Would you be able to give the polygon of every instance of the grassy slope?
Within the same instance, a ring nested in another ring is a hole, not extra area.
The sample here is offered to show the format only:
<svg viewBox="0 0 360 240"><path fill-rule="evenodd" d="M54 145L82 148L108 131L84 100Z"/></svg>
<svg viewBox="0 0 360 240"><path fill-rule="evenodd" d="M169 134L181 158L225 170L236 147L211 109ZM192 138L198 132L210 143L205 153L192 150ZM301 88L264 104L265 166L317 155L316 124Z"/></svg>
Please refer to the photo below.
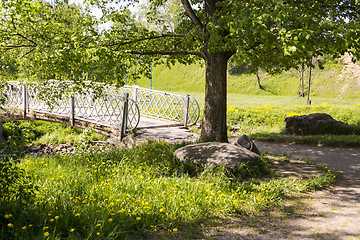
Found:
<svg viewBox="0 0 360 240"><path fill-rule="evenodd" d="M298 74L297 70L291 70L278 75L272 76L264 72L260 73L261 79L261 83L266 90L260 90L257 85L256 76L252 74L232 75L228 75L228 105L242 106L257 105L261 105L267 103L282 105L306 105L306 98L298 98L299 84ZM313 104L319 105L325 102L331 105L350 105L354 103L360 89L353 76L349 76L341 77L343 64L327 63L323 71L317 68L313 70L311 95L310 96ZM197 99L201 105L203 104L204 94L205 73L203 66L199 64L187 66L177 64L170 69L165 66L158 66L154 68L153 75L153 89L181 93L189 93ZM138 81L138 85L149 88L150 84L150 79L143 78ZM307 73L305 78L308 78ZM305 92L307 87L306 83Z"/></svg>

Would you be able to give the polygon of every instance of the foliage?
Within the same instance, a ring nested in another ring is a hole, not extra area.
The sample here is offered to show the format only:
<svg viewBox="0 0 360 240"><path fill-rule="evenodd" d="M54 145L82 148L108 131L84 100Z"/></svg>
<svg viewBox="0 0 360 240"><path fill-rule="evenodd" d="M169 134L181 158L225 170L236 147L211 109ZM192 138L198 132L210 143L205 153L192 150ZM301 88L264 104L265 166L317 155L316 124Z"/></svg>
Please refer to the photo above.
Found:
<svg viewBox="0 0 360 240"><path fill-rule="evenodd" d="M18 166L18 162L13 159L9 157L1 157L0 160L0 204L27 204L31 202L35 196L35 192L36 188L28 177L23 169Z"/></svg>
<svg viewBox="0 0 360 240"><path fill-rule="evenodd" d="M114 149L106 152L92 152L88 154L73 156L28 156L23 159L21 165L31 177L32 183L39 186L34 204L22 208L0 205L1 233L4 238L15 238L20 239L27 238L36 239L45 237L67 239L103 239L126 238L134 234L139 238L149 233L155 234L159 231L175 234L186 232L189 226L201 228L201 223L206 219L230 213L242 213L253 214L281 203L282 199L290 194L313 189L312 179L303 180L283 179L269 179L257 178L256 174L252 175L253 179L242 181L235 181L218 172L212 173L206 170L198 173L193 177L189 176L175 159L173 153L177 146L160 142L151 142L133 149L123 150ZM326 185L333 181L334 177L327 172Z"/></svg>
<svg viewBox="0 0 360 240"><path fill-rule="evenodd" d="M119 54L115 54L116 59L104 48L99 44L101 37L97 28L97 20L86 11L74 4L67 4L68 1L56 1L53 5L42 0L32 1L27 0L21 1L2 0L0 6L0 12L2 12L2 18L0 22L1 36L2 42L0 48L2 62L1 66L14 65L29 78L39 81L48 79L69 80L83 86L85 81L93 80L101 78L105 82L113 82L121 84L124 73L124 68L120 66L121 58Z"/></svg>
<svg viewBox="0 0 360 240"><path fill-rule="evenodd" d="M7 122L3 124L4 131L4 135L6 142L2 145L7 149L17 149L21 151L26 145L31 144L38 144L42 143L49 144L60 144L70 142L79 142L81 138L85 138L89 140L94 140L103 139L104 137L89 130L84 132L78 128L72 128L66 125L49 122L39 121L13 121L11 122Z"/></svg>

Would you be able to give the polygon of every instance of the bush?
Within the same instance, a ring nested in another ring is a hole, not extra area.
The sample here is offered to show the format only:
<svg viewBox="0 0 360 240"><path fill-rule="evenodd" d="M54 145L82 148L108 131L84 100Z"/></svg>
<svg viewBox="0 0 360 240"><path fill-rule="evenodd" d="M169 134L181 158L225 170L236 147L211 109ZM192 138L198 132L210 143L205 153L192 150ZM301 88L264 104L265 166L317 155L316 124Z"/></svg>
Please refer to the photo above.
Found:
<svg viewBox="0 0 360 240"><path fill-rule="evenodd" d="M30 181L29 177L25 174L24 170L18 167L16 162L11 158L7 157L3 157L0 161L0 203L25 204L31 202L34 196L35 188Z"/></svg>

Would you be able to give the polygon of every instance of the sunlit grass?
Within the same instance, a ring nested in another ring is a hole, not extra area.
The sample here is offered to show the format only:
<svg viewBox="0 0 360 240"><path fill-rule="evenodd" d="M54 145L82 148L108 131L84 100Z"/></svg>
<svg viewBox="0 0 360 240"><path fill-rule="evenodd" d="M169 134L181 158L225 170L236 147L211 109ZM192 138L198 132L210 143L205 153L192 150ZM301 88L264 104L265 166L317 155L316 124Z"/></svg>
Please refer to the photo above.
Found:
<svg viewBox="0 0 360 240"><path fill-rule="evenodd" d="M182 165L175 159L173 152L178 146L163 143L153 142L130 150L113 150L103 153L89 152L85 155L63 156L28 156L21 160L21 165L38 189L33 203L25 206L1 205L0 210L0 233L8 239L41 239L45 237L67 239L110 239L123 238L131 234L142 235L150 233L162 232L177 233L186 232L188 226L196 226L206 219L231 213L254 214L277 205L290 194L325 186L334 180L332 173L328 171L321 176L322 181L316 185L312 184L316 179L303 180L254 178L249 179L233 178L221 170L215 171L196 169ZM269 161L262 157L262 162L267 165ZM262 174L258 171L257 176Z"/></svg>

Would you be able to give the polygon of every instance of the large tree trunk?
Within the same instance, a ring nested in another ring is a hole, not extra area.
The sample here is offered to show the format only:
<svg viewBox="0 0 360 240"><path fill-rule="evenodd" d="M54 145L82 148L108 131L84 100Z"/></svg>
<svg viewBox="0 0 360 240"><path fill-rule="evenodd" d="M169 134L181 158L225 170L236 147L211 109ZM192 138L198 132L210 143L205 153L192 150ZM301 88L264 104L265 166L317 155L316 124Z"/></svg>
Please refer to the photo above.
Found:
<svg viewBox="0 0 360 240"><path fill-rule="evenodd" d="M230 53L219 52L215 53L206 54L205 59L206 73L205 96L205 101L203 118L201 136L201 140L209 141L228 142L227 133L226 108L227 106L227 62L231 55Z"/></svg>

